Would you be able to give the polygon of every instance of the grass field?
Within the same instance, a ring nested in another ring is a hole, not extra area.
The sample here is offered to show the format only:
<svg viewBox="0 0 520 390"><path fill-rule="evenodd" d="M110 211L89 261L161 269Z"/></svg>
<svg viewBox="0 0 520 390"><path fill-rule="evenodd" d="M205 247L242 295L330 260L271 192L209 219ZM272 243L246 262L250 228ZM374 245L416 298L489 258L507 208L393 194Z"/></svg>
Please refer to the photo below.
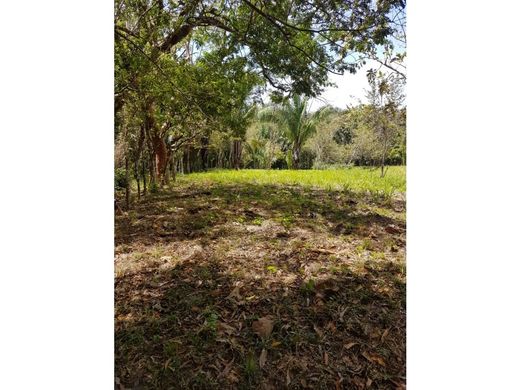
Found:
<svg viewBox="0 0 520 390"><path fill-rule="evenodd" d="M405 168L392 166L383 180L377 172L360 168L332 171L264 171L260 170L218 171L181 175L172 187L144 198L127 213L115 217L115 371L117 381L126 388L143 389L404 389L406 377L405 352L406 319L405 248L406 244L405 189Z"/></svg>
<svg viewBox="0 0 520 390"><path fill-rule="evenodd" d="M201 173L195 173L184 176L179 176L183 183L195 182L200 183L218 183L222 184L229 183L245 183L273 185L299 185L307 187L315 187L324 189L341 190L347 189L358 192L365 192L380 193L391 195L397 192L402 193L406 192L406 167L400 166L388 167L385 177L381 178L379 169L356 167L348 169L326 170L218 170Z"/></svg>

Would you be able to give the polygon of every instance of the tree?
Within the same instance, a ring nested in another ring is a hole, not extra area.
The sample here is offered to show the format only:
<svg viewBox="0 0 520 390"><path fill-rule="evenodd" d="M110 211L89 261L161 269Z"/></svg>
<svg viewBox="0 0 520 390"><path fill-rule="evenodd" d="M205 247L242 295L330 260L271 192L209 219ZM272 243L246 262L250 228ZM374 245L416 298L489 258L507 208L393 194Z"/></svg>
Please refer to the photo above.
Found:
<svg viewBox="0 0 520 390"><path fill-rule="evenodd" d="M374 132L376 140L380 146L380 156L381 178L385 173L385 163L388 153L392 147L399 130L399 108L405 98L402 92L402 81L395 73L385 74L380 71L378 72L369 72L368 76L369 82L371 88L368 92L367 96L371 104L371 122Z"/></svg>
<svg viewBox="0 0 520 390"><path fill-rule="evenodd" d="M127 156L137 182L142 180L146 190L146 170L151 184L163 184L168 181L168 167L174 166L172 158L186 154L187 165L196 157L203 169L208 158L207 143L215 131L228 134L231 145L227 156L234 167L239 167L244 133L242 115L254 101L259 92L269 88L273 98L281 101L289 94L318 95L328 83L328 73L356 72L360 65L360 58L351 54L358 52L367 52L386 42L387 37L394 33L391 16L404 7L402 0L334 0L324 3L320 0L282 0L274 3L263 0L232 0L221 2L206 0L116 0L115 5L115 135L124 134ZM298 160L301 146L294 144Z"/></svg>
<svg viewBox="0 0 520 390"><path fill-rule="evenodd" d="M282 130L285 138L288 142L289 146L287 153L287 161L290 169L298 169L300 166L301 150L306 141L316 132L316 128L318 121L328 114L329 108L325 107L313 113L308 113L308 98L293 94L292 98L284 100L281 105L275 105L267 107L260 111L258 117L260 121L273 123L279 126Z"/></svg>

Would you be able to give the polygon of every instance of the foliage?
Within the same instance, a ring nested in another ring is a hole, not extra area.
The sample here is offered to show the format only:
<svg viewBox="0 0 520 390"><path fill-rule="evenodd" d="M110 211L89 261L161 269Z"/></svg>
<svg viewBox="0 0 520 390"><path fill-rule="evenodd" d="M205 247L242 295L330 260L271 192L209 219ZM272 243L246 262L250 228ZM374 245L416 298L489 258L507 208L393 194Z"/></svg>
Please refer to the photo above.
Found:
<svg viewBox="0 0 520 390"><path fill-rule="evenodd" d="M128 183L126 170L123 168L117 168L114 173L114 177L115 183L114 181L115 189L118 190L122 190L126 188Z"/></svg>
<svg viewBox="0 0 520 390"><path fill-rule="evenodd" d="M245 133L251 119L251 109L265 91L269 91L273 102L287 102L287 96L317 96L328 84L328 73L354 72L363 62L354 53L368 53L386 42L397 31L392 22L393 15L405 8L402 0L386 0L375 2L368 0L333 0L325 5L320 1L281 1L269 5L259 0L212 2L201 0L176 1L120 0L115 2L115 137L118 148L122 145L137 178L161 185L167 181L169 167L176 164L182 167L181 171L205 169L210 163L237 168L244 164L242 152ZM313 128L301 128L297 135L289 136L291 152L287 154L289 164L298 167L301 149ZM278 151L273 148L266 151L264 166L275 160ZM222 132L220 147L207 141L217 132ZM279 145L286 153L288 145Z"/></svg>
<svg viewBox="0 0 520 390"><path fill-rule="evenodd" d="M278 126L289 146L287 150L287 161L289 168L300 169L300 164L302 148L306 142L316 131L318 122L326 116L329 112L331 108L325 107L313 113L308 113L308 98L297 95L293 95L290 99L283 100L282 104L266 107L259 111L258 116L259 121L271 123Z"/></svg>

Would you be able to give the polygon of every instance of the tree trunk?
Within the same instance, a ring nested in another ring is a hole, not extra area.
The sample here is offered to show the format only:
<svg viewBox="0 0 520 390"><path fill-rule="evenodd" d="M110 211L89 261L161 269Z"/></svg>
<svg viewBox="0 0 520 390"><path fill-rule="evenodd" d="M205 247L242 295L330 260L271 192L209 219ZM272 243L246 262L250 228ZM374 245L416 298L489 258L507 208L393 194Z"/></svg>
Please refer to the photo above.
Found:
<svg viewBox="0 0 520 390"><path fill-rule="evenodd" d="M209 139L206 135L201 138L201 146L200 151L201 165L202 171L206 171L207 169L208 161L207 163L208 151Z"/></svg>
<svg viewBox="0 0 520 390"><path fill-rule="evenodd" d="M145 162L143 159L142 164L142 168L143 186L143 195L146 195L147 191L147 184L146 173L145 166Z"/></svg>
<svg viewBox="0 0 520 390"><path fill-rule="evenodd" d="M138 160L135 160L134 163L134 177L136 181L137 185L137 194L139 200L141 195L140 186L140 180L138 166Z"/></svg>
<svg viewBox="0 0 520 390"><path fill-rule="evenodd" d="M292 153L292 165L293 165L292 169L299 169L300 165L300 147L299 145L295 145L293 148Z"/></svg>
<svg viewBox="0 0 520 390"><path fill-rule="evenodd" d="M126 209L129 210L130 206L130 183L129 166L128 157L125 157L125 177L126 181L125 192L125 201Z"/></svg>
<svg viewBox="0 0 520 390"><path fill-rule="evenodd" d="M176 180L177 162L177 161L174 156L173 158L172 156L171 169L171 175L174 183Z"/></svg>
<svg viewBox="0 0 520 390"><path fill-rule="evenodd" d="M158 135L154 135L152 140L153 144L153 150L155 161L155 174L159 185L163 185L165 181L165 173L168 161L167 162L168 154L166 144L163 138Z"/></svg>
<svg viewBox="0 0 520 390"><path fill-rule="evenodd" d="M237 171L240 167L240 162L241 158L242 146L241 140L233 140L232 149L232 165Z"/></svg>
<svg viewBox="0 0 520 390"><path fill-rule="evenodd" d="M383 152L381 162L381 178L383 178L385 174L385 169L384 171L385 165L385 161L387 150L387 143L385 140L384 145Z"/></svg>

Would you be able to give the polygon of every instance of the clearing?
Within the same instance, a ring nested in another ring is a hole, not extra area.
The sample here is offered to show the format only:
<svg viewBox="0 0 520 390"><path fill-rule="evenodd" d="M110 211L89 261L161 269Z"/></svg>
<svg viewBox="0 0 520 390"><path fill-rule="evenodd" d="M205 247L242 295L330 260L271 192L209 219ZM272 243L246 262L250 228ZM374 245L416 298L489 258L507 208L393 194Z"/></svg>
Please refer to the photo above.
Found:
<svg viewBox="0 0 520 390"><path fill-rule="evenodd" d="M117 381L125 388L176 389L282 389L404 389L405 379L405 167L390 167L386 177L378 178L379 171L359 168L329 171L218 171L180 176L173 188L148 197L140 202L127 214L116 217L115 258L115 348Z"/></svg>

